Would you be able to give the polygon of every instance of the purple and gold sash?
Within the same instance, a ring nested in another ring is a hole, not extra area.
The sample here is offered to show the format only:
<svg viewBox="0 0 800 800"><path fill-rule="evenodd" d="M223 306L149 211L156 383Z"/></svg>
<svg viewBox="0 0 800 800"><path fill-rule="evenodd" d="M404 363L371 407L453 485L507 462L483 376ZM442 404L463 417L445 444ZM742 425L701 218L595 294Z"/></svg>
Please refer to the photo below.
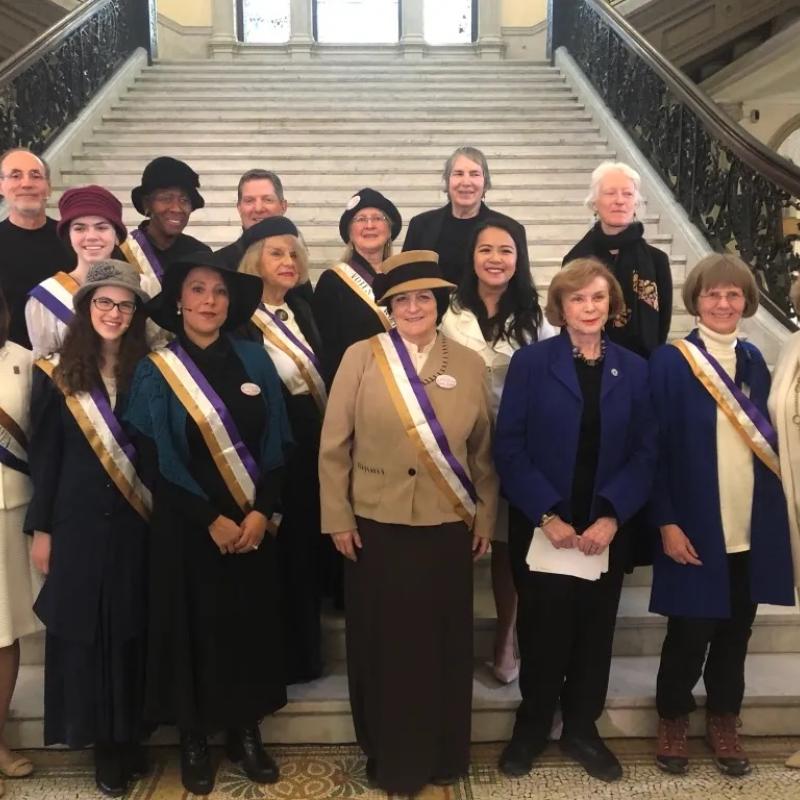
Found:
<svg viewBox="0 0 800 800"><path fill-rule="evenodd" d="M715 401L737 432L756 456L773 472L780 478L780 466L778 452L777 433L769 421L749 398L735 383L716 360L706 351L686 339L671 342L683 355L695 376Z"/></svg>
<svg viewBox="0 0 800 800"><path fill-rule="evenodd" d="M178 399L198 427L215 464L227 488L241 510L246 513L252 509L260 476L259 467L244 442L227 407L185 350L176 340L165 347L150 353L149 357L154 363Z"/></svg>
<svg viewBox="0 0 800 800"><path fill-rule="evenodd" d="M164 271L163 267L152 245L142 230L136 229L130 232L126 240L120 244L120 248L129 263L136 267L141 274L150 277L146 288L154 290L156 286L160 289Z"/></svg>
<svg viewBox="0 0 800 800"><path fill-rule="evenodd" d="M365 303L374 311L386 331L392 330L393 324L387 311L382 307L376 304L375 297L372 287L368 280L359 272L350 265L342 262L335 265L333 269L350 289Z"/></svg>
<svg viewBox="0 0 800 800"><path fill-rule="evenodd" d="M134 446L122 428L105 394L97 387L88 392L80 392L65 396L66 404L101 464L122 495L144 520L149 520L152 509L152 495L140 478L135 466L137 455ZM39 359L34 363L52 379L54 370L58 363L58 355L45 359Z"/></svg>
<svg viewBox="0 0 800 800"><path fill-rule="evenodd" d="M0 407L0 463L10 468L27 475L29 471L27 453L28 442L25 433L19 425L5 410Z"/></svg>
<svg viewBox="0 0 800 800"><path fill-rule="evenodd" d="M81 286L70 275L64 272L59 272L38 284L29 292L29 296L35 298L67 326L74 317L73 296Z"/></svg>
<svg viewBox="0 0 800 800"><path fill-rule="evenodd" d="M396 410L410 439L437 486L451 502L456 513L471 527L476 511L477 494L474 486L464 468L454 456L444 431L421 381L412 363L405 345L395 328L388 333L379 334L370 339L374 355Z"/></svg>
<svg viewBox="0 0 800 800"><path fill-rule="evenodd" d="M289 357L296 367L298 372L307 386L321 413L324 413L327 400L327 394L324 381L321 375L321 365L317 357L307 344L298 338L289 327L262 303L256 310L251 319L263 336L264 347L271 356L277 351Z"/></svg>

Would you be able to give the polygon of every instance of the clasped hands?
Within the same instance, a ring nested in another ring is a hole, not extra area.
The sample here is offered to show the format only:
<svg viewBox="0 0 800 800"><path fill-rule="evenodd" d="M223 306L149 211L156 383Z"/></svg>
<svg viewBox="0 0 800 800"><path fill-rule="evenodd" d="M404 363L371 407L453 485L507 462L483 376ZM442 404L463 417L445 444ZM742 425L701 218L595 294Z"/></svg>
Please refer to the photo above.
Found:
<svg viewBox="0 0 800 800"><path fill-rule="evenodd" d="M268 518L262 513L254 510L247 514L241 524L238 524L231 519L222 515L218 516L208 528L211 537L219 549L221 554L229 554L242 553L257 550L263 539L268 528Z"/></svg>
<svg viewBox="0 0 800 800"><path fill-rule="evenodd" d="M612 541L618 529L618 524L616 519L612 517L600 517L579 536L573 526L556 515L541 528L553 546L559 549L566 549L577 548L586 555L597 555L602 554Z"/></svg>

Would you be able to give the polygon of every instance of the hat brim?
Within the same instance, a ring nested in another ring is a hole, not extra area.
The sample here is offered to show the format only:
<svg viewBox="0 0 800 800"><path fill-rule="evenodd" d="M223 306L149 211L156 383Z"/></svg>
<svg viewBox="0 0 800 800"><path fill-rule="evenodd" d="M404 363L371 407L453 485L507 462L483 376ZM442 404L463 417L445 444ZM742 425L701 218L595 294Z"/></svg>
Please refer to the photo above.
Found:
<svg viewBox="0 0 800 800"><path fill-rule="evenodd" d="M146 304L145 309L149 317L158 325L166 330L177 334L183 327L182 316L177 313L177 302L183 282L190 271L197 267L207 267L219 272L226 284L229 295L229 306L227 318L221 327L222 331L236 330L250 320L261 301L263 289L263 282L259 277L230 270L216 263L204 263L204 258L196 258L189 261L174 262L167 268L162 281L162 291Z"/></svg>
<svg viewBox="0 0 800 800"><path fill-rule="evenodd" d="M388 302L392 297L405 292L426 290L445 289L451 290L456 288L455 284L440 278L426 277L422 277L401 282L391 287L376 300L376 304L388 305Z"/></svg>
<svg viewBox="0 0 800 800"><path fill-rule="evenodd" d="M146 196L160 188L169 188L157 186L146 187L140 184L131 191L131 200L136 210L143 216L148 216L144 206L144 199ZM189 196L193 211L204 207L205 203L204 199L194 187L181 186L180 184L173 184L186 191Z"/></svg>
<svg viewBox="0 0 800 800"><path fill-rule="evenodd" d="M135 288L121 281L111 279L101 283L95 283L88 285L83 285L77 290L73 296L73 308L76 308L86 294L97 289L111 286L129 290L140 300L142 304L147 304L150 300L150 295L140 288Z"/></svg>

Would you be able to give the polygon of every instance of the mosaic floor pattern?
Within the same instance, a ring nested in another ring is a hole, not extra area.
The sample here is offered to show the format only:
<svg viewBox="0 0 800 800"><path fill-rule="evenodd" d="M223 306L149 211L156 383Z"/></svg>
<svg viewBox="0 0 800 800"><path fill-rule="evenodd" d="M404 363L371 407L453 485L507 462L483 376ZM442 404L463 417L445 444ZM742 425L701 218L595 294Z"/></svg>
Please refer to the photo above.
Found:
<svg viewBox="0 0 800 800"><path fill-rule="evenodd" d="M786 757L800 747L800 739L760 738L745 742L754 763L753 774L741 779L726 779L715 769L701 740L691 740L692 768L687 776L675 778L661 773L652 762L652 740L620 740L611 743L626 769L623 781L607 785L589 778L581 769L563 758L556 746L551 746L527 778L512 781L497 773L496 764L501 744L474 745L469 779L449 788L428 787L415 797L419 800L609 800L781 800L800 799L800 770L789 770L782 765ZM215 790L208 800L327 800L331 798L370 800L387 796L367 786L363 760L356 746L285 746L270 749L281 765L282 780L273 786L257 786L249 782L240 770L224 760L220 762ZM104 797L95 790L89 754L33 751L29 754L38 766L35 776L22 780L6 780L6 797L16 800L93 800ZM173 748L154 748L152 773L129 790L128 800L190 800L191 796L180 785L177 751Z"/></svg>

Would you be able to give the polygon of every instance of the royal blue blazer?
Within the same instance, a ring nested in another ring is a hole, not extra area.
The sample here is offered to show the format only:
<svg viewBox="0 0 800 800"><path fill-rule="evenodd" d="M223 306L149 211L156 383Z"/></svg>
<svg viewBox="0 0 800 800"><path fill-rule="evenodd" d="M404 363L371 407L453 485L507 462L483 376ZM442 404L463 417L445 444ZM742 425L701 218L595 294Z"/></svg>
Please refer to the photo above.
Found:
<svg viewBox="0 0 800 800"><path fill-rule="evenodd" d="M523 347L512 356L498 415L494 453L503 495L535 525L545 512L555 510L566 522L572 519L571 498L583 403L569 337L563 330L561 335ZM656 462L657 430L649 392L647 362L639 356L606 340L606 353L602 366L600 401L601 438L591 515L592 520L607 514L609 505L621 526L643 507L650 495Z"/></svg>

